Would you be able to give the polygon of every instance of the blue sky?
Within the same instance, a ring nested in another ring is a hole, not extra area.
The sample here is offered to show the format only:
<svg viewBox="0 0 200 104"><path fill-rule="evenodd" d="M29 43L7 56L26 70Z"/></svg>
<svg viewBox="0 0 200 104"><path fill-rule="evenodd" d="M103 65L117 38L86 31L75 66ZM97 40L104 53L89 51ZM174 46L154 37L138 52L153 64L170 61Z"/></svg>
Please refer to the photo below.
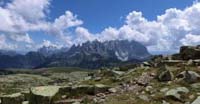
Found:
<svg viewBox="0 0 200 104"><path fill-rule="evenodd" d="M196 45L200 43L200 31L198 25L200 22L199 18L200 8L200 4L198 1L190 0L122 0L9 0L9 2L5 0L0 0L0 21L2 24L0 27L0 49L26 50L35 50L43 46L49 46L51 45L59 48L62 47L69 47L73 44L80 44L87 41L91 41L95 39L99 39L99 41L103 41L119 39L125 39L138 41L147 47L152 52L165 53L176 52L181 45Z"/></svg>

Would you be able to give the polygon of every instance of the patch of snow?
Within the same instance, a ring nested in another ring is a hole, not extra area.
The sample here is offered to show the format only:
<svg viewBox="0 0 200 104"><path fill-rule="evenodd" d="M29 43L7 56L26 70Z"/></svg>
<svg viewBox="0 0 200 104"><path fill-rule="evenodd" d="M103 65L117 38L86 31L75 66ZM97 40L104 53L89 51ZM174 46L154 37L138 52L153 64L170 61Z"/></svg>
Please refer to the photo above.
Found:
<svg viewBox="0 0 200 104"><path fill-rule="evenodd" d="M128 53L126 52L120 52L120 53L116 51L115 54L119 60L123 61L127 61L129 57L128 58Z"/></svg>

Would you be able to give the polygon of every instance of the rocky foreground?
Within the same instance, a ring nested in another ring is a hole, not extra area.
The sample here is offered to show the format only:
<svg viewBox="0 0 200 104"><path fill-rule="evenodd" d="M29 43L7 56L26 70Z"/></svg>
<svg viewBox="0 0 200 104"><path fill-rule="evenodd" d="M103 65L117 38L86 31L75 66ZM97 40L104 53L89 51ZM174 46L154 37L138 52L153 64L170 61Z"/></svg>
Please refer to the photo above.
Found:
<svg viewBox="0 0 200 104"><path fill-rule="evenodd" d="M61 73L55 72L51 72L31 73L0 75L0 104L200 104L200 46L192 47L187 47L185 46L180 48L180 53L169 56L156 56L149 61L141 64L126 65L122 67L108 68L103 68L96 71L72 72ZM23 79L19 79L23 77Z"/></svg>

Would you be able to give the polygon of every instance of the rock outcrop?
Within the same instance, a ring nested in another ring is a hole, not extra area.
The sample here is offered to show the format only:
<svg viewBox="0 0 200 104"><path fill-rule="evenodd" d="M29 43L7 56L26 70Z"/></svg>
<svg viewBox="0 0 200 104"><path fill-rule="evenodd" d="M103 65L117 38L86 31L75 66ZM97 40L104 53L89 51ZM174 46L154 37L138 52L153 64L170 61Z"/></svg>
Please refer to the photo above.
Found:
<svg viewBox="0 0 200 104"><path fill-rule="evenodd" d="M176 87L178 88L170 89L170 90L166 92L165 96L176 100L182 101L183 99L183 95L189 93L189 90L185 87Z"/></svg>
<svg viewBox="0 0 200 104"><path fill-rule="evenodd" d="M196 59L200 59L200 46L182 46L180 49L180 55L183 60Z"/></svg>
<svg viewBox="0 0 200 104"><path fill-rule="evenodd" d="M24 99L23 95L20 93L17 93L9 95L5 95L1 97L0 96L1 102L1 104L22 104L22 103Z"/></svg>
<svg viewBox="0 0 200 104"><path fill-rule="evenodd" d="M60 87L58 86L44 86L40 87L34 87L30 89L30 99L29 104L53 104L53 102L54 102L56 98L56 94L58 94L59 90Z"/></svg>

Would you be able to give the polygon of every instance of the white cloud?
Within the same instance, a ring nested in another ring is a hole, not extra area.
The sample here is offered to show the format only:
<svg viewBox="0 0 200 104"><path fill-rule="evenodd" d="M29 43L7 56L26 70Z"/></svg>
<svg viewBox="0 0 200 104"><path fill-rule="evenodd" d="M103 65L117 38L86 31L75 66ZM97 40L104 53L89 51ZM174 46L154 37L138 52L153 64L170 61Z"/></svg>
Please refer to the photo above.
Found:
<svg viewBox="0 0 200 104"><path fill-rule="evenodd" d="M200 43L200 35L187 34L184 38L179 41L184 45L199 45Z"/></svg>
<svg viewBox="0 0 200 104"><path fill-rule="evenodd" d="M14 0L10 3L6 3L8 4L4 7L0 7L0 23L1 21L0 31L7 32L26 32L36 30L40 30L46 28L47 28L48 23L44 20L46 16L46 11L48 11L48 7L50 3L49 0Z"/></svg>
<svg viewBox="0 0 200 104"><path fill-rule="evenodd" d="M58 48L58 49L62 47L62 45L54 43L50 42L52 41L47 40L43 40L43 43L42 44L38 46L38 48L45 47L53 47Z"/></svg>
<svg viewBox="0 0 200 104"><path fill-rule="evenodd" d="M18 42L33 43L33 40L29 37L28 32L31 31L37 31L46 29L48 26L48 24L44 19L46 15L46 12L50 3L49 0L14 0L11 2L6 4L6 6L2 7L0 7L0 24L1 22L0 28L0 32L4 33L6 37L7 37L12 40Z"/></svg>
<svg viewBox="0 0 200 104"><path fill-rule="evenodd" d="M46 16L46 14L45 14L48 10L48 8L50 4L50 0L14 0L13 2L8 4L6 8L15 14L21 16L27 21L34 22L38 22L38 20L44 19Z"/></svg>
<svg viewBox="0 0 200 104"><path fill-rule="evenodd" d="M9 50L13 50L17 48L18 46L15 44L11 44L7 43L7 41L5 40L7 40L5 35L3 34L1 34L0 37L0 49Z"/></svg>
<svg viewBox="0 0 200 104"><path fill-rule="evenodd" d="M79 44L83 43L87 41L91 41L95 40L95 36L93 34L89 33L90 32L86 29L82 27L77 27L79 28L76 28L75 32L76 36L74 42L75 44Z"/></svg>
<svg viewBox="0 0 200 104"><path fill-rule="evenodd" d="M56 18L54 22L49 24L50 25L46 28L47 29L43 31L45 31L49 34L51 34L55 35L67 44L67 46L71 46L73 44L72 40L73 42L71 34L68 32L66 32L67 29L72 27L76 27L84 23L82 22L84 21L82 21L78 19L77 20L77 15L75 15L71 12L70 11L66 11L65 14L60 16L61 17Z"/></svg>
<svg viewBox="0 0 200 104"><path fill-rule="evenodd" d="M83 22L83 21L77 19L77 16L72 13L73 12L67 11L66 11L64 15L62 15L58 18L56 18L53 24L53 25L54 28L58 28L62 30L70 27L78 26L84 23Z"/></svg>
<svg viewBox="0 0 200 104"><path fill-rule="evenodd" d="M0 35L0 44L4 44L6 39L5 35Z"/></svg>
<svg viewBox="0 0 200 104"><path fill-rule="evenodd" d="M60 16L61 17L56 18L54 22L51 22L47 21L47 12L49 12L50 0L14 0L11 2L6 4L6 6L2 7L0 5L0 24L1 22L0 28L0 32L5 34L6 37L8 37L13 40L19 42L33 43L33 40L29 37L28 32L41 31L45 32L51 35L54 35L69 46L73 44L71 38L71 37L67 31L69 27L75 27L80 25L84 22L78 19L77 20L77 15L75 15L69 11L66 11L65 14Z"/></svg>
<svg viewBox="0 0 200 104"><path fill-rule="evenodd" d="M27 34L13 34L9 35L9 39L10 38L15 41L17 42L21 42L30 43L28 44L34 43L30 36L28 35L30 34L25 33Z"/></svg>

